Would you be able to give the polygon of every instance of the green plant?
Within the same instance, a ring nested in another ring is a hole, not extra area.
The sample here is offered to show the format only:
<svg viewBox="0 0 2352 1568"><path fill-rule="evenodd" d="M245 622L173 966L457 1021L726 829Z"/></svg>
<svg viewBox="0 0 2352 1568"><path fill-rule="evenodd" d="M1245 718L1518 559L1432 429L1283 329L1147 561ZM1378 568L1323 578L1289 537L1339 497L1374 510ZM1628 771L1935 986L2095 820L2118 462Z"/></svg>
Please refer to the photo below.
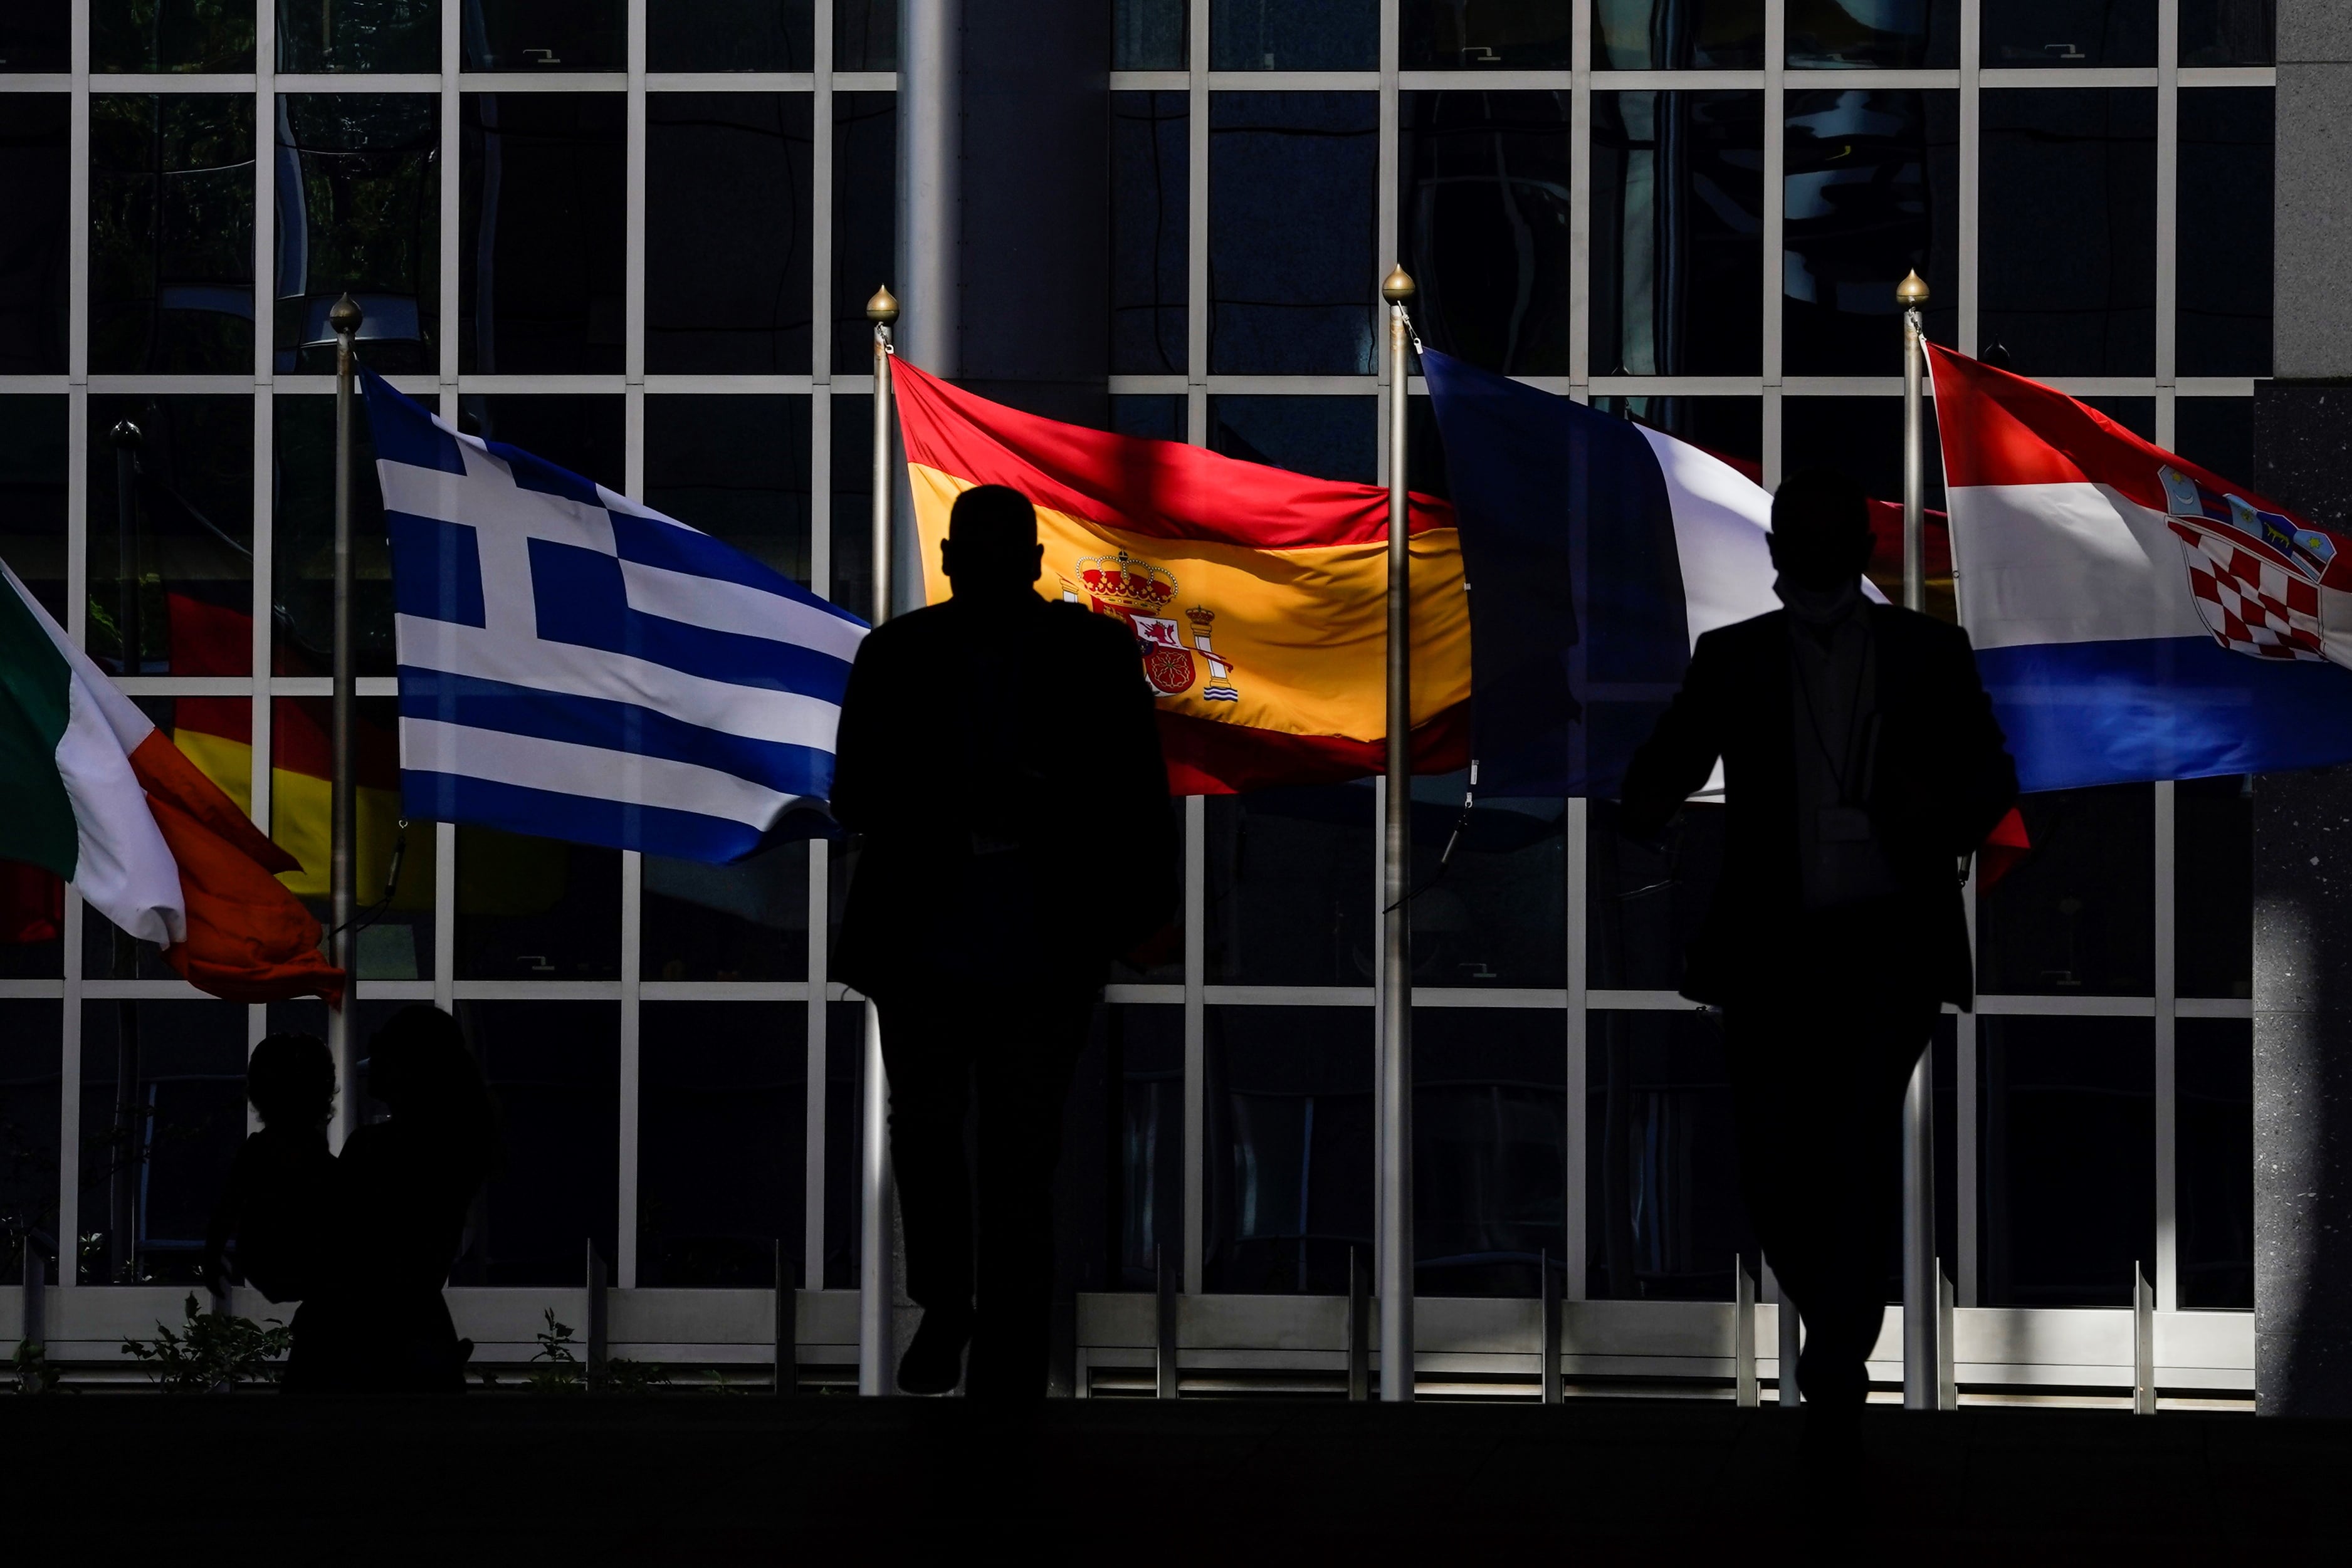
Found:
<svg viewBox="0 0 2352 1568"><path fill-rule="evenodd" d="M609 1358L598 1369L594 1384L599 1392L615 1394L642 1394L669 1385L671 1380L667 1373L656 1364L623 1358Z"/></svg>
<svg viewBox="0 0 2352 1568"><path fill-rule="evenodd" d="M269 1364L290 1349L291 1331L279 1320L272 1319L265 1325L236 1315L201 1312L196 1296L191 1291L185 1301L185 1320L179 1333L158 1322L158 1338L151 1342L125 1337L121 1350L150 1366L160 1386L167 1392L199 1393L227 1390L241 1383L272 1383L277 1370Z"/></svg>
<svg viewBox="0 0 2352 1568"><path fill-rule="evenodd" d="M48 1393L58 1385L62 1372L47 1361L45 1345L29 1340L20 1340L14 1355L12 1364L15 1375L15 1392L19 1395L37 1395Z"/></svg>
<svg viewBox="0 0 2352 1568"><path fill-rule="evenodd" d="M572 1328L559 1322L551 1307L544 1313L546 1326L535 1337L541 1348L532 1356L532 1369L526 1375L525 1385L532 1393L565 1393L581 1391L593 1385L600 1392L639 1394L671 1383L667 1374L656 1364L622 1358L606 1359L585 1366L572 1349ZM483 1375L486 1385L493 1384L492 1375L485 1369Z"/></svg>

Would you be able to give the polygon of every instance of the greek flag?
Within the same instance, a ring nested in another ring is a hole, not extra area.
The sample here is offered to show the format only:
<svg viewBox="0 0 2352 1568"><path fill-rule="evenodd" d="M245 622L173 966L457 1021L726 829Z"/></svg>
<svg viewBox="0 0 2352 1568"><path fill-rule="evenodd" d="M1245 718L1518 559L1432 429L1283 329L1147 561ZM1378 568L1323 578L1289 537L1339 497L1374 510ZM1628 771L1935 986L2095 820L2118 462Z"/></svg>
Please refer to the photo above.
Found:
<svg viewBox="0 0 2352 1568"><path fill-rule="evenodd" d="M713 863L744 858L769 838L809 830L830 790L839 705L865 623L743 553L519 449L457 433L371 372L363 382L393 556L404 810L412 815Z"/></svg>

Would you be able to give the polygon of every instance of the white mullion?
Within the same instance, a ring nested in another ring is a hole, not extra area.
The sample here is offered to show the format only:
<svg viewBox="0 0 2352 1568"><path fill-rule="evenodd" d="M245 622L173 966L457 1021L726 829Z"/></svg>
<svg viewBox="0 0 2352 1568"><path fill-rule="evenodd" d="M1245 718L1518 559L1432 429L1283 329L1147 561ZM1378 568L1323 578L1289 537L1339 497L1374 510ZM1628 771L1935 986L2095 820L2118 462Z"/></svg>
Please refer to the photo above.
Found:
<svg viewBox="0 0 2352 1568"><path fill-rule="evenodd" d="M639 1127L641 1070L642 898L644 856L639 851L622 852L621 921L616 1248L613 1282L619 1289L635 1288L638 1260Z"/></svg>
<svg viewBox="0 0 2352 1568"><path fill-rule="evenodd" d="M87 646L88 566L88 435L90 85L89 40L90 0L70 0L68 173L68 360L67 628L77 647ZM68 883L63 899L62 989L59 1040L60 1094L58 1132L56 1288L68 1291L78 1286L79 1212L84 904L77 889Z"/></svg>
<svg viewBox="0 0 2352 1568"><path fill-rule="evenodd" d="M257 5L254 106L253 326L252 550L250 667L251 685L250 818L266 835L271 829L274 706L268 695L273 664L275 546L274 415L277 110L275 5Z"/></svg>
<svg viewBox="0 0 2352 1568"><path fill-rule="evenodd" d="M1781 457L1785 244L1785 70L1787 0L1765 0L1765 57L1762 119L1761 371L1763 381L1761 415L1763 483L1767 488L1777 487L1782 470Z"/></svg>
<svg viewBox="0 0 2352 1568"><path fill-rule="evenodd" d="M647 105L646 89L647 42L646 0L626 0L626 28L625 340L624 494L637 499L645 495L645 286L646 232ZM636 1287L638 1263L639 1134L642 1045L643 852L622 852L617 1185L614 1285L624 1290Z"/></svg>
<svg viewBox="0 0 2352 1568"><path fill-rule="evenodd" d="M2179 108L2179 0L2158 0L2157 156L2154 367L2156 380L2155 435L2158 446L2170 450L2176 443Z"/></svg>
<svg viewBox="0 0 2352 1568"><path fill-rule="evenodd" d="M1188 131L1187 313L1187 433L1191 445L1207 445L1207 376L1209 362L1210 99L1207 72L1210 51L1209 6L1202 0L1192 0L1188 15Z"/></svg>
<svg viewBox="0 0 2352 1568"><path fill-rule="evenodd" d="M2179 1308L2178 1168L2179 1165L2177 909L2178 784L2165 779L2155 784L2155 894L2153 904L2155 973L2154 1076L2156 1256L2153 1264L2158 1312L2174 1312Z"/></svg>
<svg viewBox="0 0 2352 1568"><path fill-rule="evenodd" d="M1563 1143L1565 1188L1562 1299L1569 1301L1587 1300L1589 1249L1589 1044L1590 1040L1588 922L1590 801L1581 797L1568 800L1564 830L1566 836L1566 1009Z"/></svg>
<svg viewBox="0 0 2352 1568"><path fill-rule="evenodd" d="M457 825L449 822L432 823L435 830L433 847L436 868L436 917L434 934L433 1003L445 1011L454 1011L456 985L455 973L456 891L457 881ZM448 402L454 404L455 392L446 394Z"/></svg>
<svg viewBox="0 0 2352 1568"><path fill-rule="evenodd" d="M1204 1291L1206 1090L1205 1083L1205 797L1183 797L1183 983L1182 987L1183 1122L1182 1261L1184 1293L1196 1295Z"/></svg>
<svg viewBox="0 0 2352 1568"><path fill-rule="evenodd" d="M806 1289L816 1290L824 1287L825 1247L825 1176L827 1146L828 1009L824 979L828 959L829 920L830 840L809 840L808 977L804 1018L805 1044L803 1281Z"/></svg>
<svg viewBox="0 0 2352 1568"><path fill-rule="evenodd" d="M1592 110L1591 15L1592 0L1573 0L1571 26L1570 263L1569 279L1570 301L1570 395L1580 402L1590 402L1591 181L1591 177Z"/></svg>
<svg viewBox="0 0 2352 1568"><path fill-rule="evenodd" d="M1980 351L1979 261L1980 243L1981 111L1981 0L1959 0L1958 172L1958 224L1957 350L1972 357Z"/></svg>
<svg viewBox="0 0 2352 1568"><path fill-rule="evenodd" d="M818 0L814 8L811 195L812 312L810 424L810 587L822 596L836 601L831 535L832 323L835 14L831 0ZM806 1290L824 1288L826 1239L825 1176L827 1156L829 1053L827 994L831 858L829 840L809 841L807 998L804 1017L804 1136L802 1281Z"/></svg>
<svg viewBox="0 0 2352 1568"><path fill-rule="evenodd" d="M60 1037L60 1085L57 1284L68 1290L77 1285L79 1225L81 1098L81 1041L84 985L82 951L86 909L79 891L69 883L65 890L63 924L63 992ZM77 26L75 36L78 58L87 38L87 26ZM87 0L77 0L78 21Z"/></svg>
<svg viewBox="0 0 2352 1568"><path fill-rule="evenodd" d="M1973 1307L1979 1304L1980 1155L1979 1089L1979 1022L1982 1013L1980 998L1978 1009L1956 1016L1955 1111L1956 1242L1959 1256L1953 1261L1956 1305ZM1972 987L1975 974L1978 931L1978 862L1972 858L1963 892L1963 907Z"/></svg>
<svg viewBox="0 0 2352 1568"><path fill-rule="evenodd" d="M438 413L454 428L459 421L459 374L462 320L460 278L463 139L459 69L462 60L461 7L446 0L441 7L438 186L439 231L437 244ZM452 822L435 822L431 845L436 865L433 977L433 1004L453 1013L456 1000L455 953L457 903L457 827Z"/></svg>

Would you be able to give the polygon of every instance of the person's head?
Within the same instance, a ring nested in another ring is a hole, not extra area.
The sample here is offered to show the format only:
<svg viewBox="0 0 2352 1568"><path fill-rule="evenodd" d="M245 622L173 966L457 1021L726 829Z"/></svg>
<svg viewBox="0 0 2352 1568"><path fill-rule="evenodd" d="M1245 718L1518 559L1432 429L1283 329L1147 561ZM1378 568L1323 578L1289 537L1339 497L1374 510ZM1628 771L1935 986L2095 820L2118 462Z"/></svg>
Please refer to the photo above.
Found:
<svg viewBox="0 0 2352 1568"><path fill-rule="evenodd" d="M1812 467L1784 479L1775 494L1771 508L1770 559L1781 575L1799 587L1829 590L1857 581L1868 564L1872 545L1867 496L1860 485L1846 474L1830 467Z"/></svg>
<svg viewBox="0 0 2352 1568"><path fill-rule="evenodd" d="M965 491L957 497L950 514L948 537L941 543L941 564L956 595L992 595L1027 591L1040 576L1042 559L1034 508L1025 496L1007 486L985 484Z"/></svg>
<svg viewBox="0 0 2352 1568"><path fill-rule="evenodd" d="M372 1038L368 1068L369 1092L391 1109L396 1122L432 1124L471 1145L486 1167L494 1155L498 1120L495 1103L456 1018L436 1006L417 1004L399 1009Z"/></svg>
<svg viewBox="0 0 2352 1568"><path fill-rule="evenodd" d="M247 1066L247 1100L266 1126L298 1126L321 1124L331 1113L336 1092L334 1060L324 1042L313 1034L281 1031L268 1036L253 1050Z"/></svg>

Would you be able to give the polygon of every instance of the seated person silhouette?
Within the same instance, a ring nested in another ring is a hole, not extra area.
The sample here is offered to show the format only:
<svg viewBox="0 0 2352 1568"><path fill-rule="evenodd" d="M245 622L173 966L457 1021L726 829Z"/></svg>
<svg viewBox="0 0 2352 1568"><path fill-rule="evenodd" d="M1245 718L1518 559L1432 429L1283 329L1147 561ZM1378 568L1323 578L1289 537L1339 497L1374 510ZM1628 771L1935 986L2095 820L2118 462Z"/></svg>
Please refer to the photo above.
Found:
<svg viewBox="0 0 2352 1568"><path fill-rule="evenodd" d="M1908 1078L1946 1001L1967 1009L1974 998L1959 869L2016 799L2017 779L1963 631L1920 614L1865 601L1859 583L1873 547L1864 491L1843 474L1814 468L1786 480L1773 499L1770 551L1783 608L1701 636L1679 692L1628 768L1622 790L1623 831L1652 838L1722 761L1726 849L1714 902L1689 952L1684 995L1721 1008L1743 1194L1764 1253L1802 1319L1806 1340L1797 1374L1809 1413L1805 1442L1820 1453L1850 1446L1868 1387L1866 1359L1881 1331L1899 1204L1900 1109Z"/></svg>
<svg viewBox="0 0 2352 1568"><path fill-rule="evenodd" d="M402 1009L373 1036L368 1065L368 1089L391 1114L352 1134L341 1155L342 1209L334 1266L321 1291L298 1316L286 1386L297 1391L459 1392L471 1343L458 1339L442 1291L460 1250L472 1202L499 1161L499 1113L456 1019L436 1007L420 1004Z"/></svg>
<svg viewBox="0 0 2352 1568"><path fill-rule="evenodd" d="M224 1294L227 1284L249 1285L273 1302L304 1300L318 1284L321 1260L333 1231L338 1166L328 1147L326 1126L335 1101L336 1079L333 1061L324 1041L308 1033L284 1032L269 1035L255 1048L248 1061L247 1098L263 1124L241 1143L208 1227L203 1274L214 1294Z"/></svg>
<svg viewBox="0 0 2352 1568"><path fill-rule="evenodd" d="M1018 491L990 485L958 497L940 557L953 596L878 625L861 644L842 706L832 804L840 822L863 835L834 973L877 1003L889 1098L890 1143L904 1223L908 1291L925 1314L898 1371L901 1389L928 1395L952 1391L969 1343L968 1393L976 1397L1037 1398L1046 1391L1054 1268L1052 1186L1066 1096L1110 960L1165 926L1175 894L1174 831L1153 709L1130 627L1036 591L1043 555L1034 507ZM973 1186L964 1140L977 1083L978 1271L975 1280Z"/></svg>

